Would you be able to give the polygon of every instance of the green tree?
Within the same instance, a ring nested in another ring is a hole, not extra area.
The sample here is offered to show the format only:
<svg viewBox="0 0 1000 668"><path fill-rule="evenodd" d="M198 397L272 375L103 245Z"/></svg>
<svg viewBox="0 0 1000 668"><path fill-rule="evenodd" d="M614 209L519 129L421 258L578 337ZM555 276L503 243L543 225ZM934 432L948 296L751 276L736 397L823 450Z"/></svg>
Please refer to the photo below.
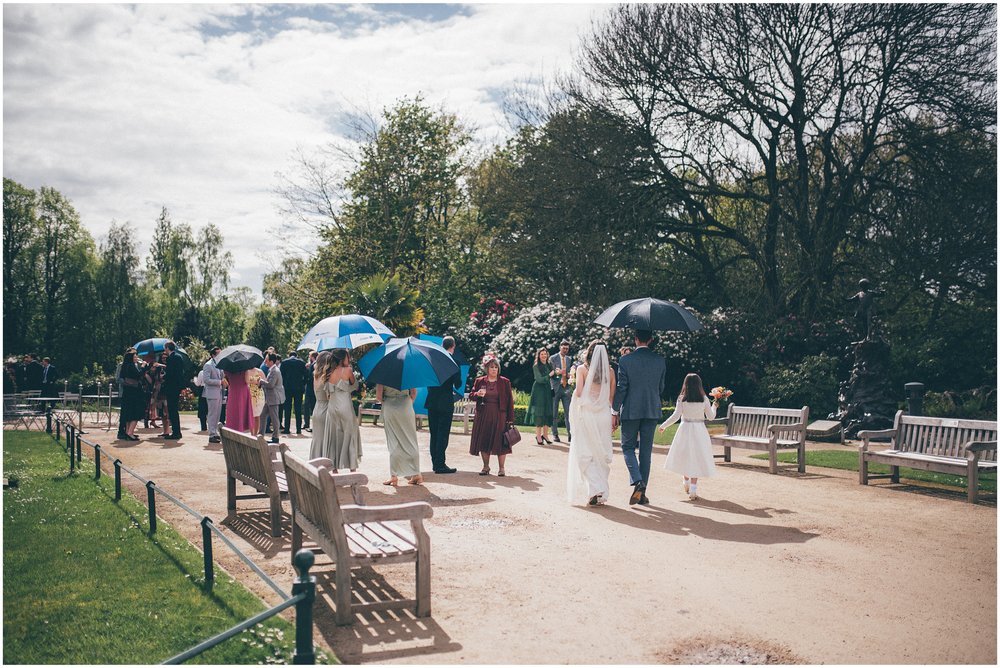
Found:
<svg viewBox="0 0 1000 668"><path fill-rule="evenodd" d="M149 324L145 290L140 269L140 263L134 229L127 224L112 223L107 236L99 245L98 266L96 281L96 289L98 309L102 316L99 320L102 337L98 359L109 360L122 353L124 348L147 336Z"/></svg>
<svg viewBox="0 0 1000 668"><path fill-rule="evenodd" d="M4 178L3 229L3 265L4 343L6 351L20 351L29 343L28 337L35 315L38 280L35 244L38 232L37 211L37 196L35 192L10 179Z"/></svg>
<svg viewBox="0 0 1000 668"><path fill-rule="evenodd" d="M420 291L405 288L399 274L390 276L375 276L363 281L351 284L347 291L347 305L359 313L374 317L392 330L397 337L407 337L427 332L424 322L424 311L417 306Z"/></svg>

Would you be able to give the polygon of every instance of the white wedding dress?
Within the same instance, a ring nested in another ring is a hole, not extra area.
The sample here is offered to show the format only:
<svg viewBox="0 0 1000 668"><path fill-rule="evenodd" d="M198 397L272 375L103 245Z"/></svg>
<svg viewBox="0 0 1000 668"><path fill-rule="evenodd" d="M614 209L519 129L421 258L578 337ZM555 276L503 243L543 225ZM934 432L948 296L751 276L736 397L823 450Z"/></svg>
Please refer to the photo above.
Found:
<svg viewBox="0 0 1000 668"><path fill-rule="evenodd" d="M682 401L678 397L675 412L660 425L662 429L680 420L680 424L675 434L665 462L665 468L689 477L698 478L713 476L715 472L713 452L710 436L705 425L705 419L715 419L716 410L707 397L700 403Z"/></svg>
<svg viewBox="0 0 1000 668"><path fill-rule="evenodd" d="M606 347L596 345L589 365L585 366L586 378L579 394L574 394L570 407L570 423L573 427L568 460L567 483L567 496L570 504L587 504L592 497L598 496L598 504L606 501L609 494L609 478L612 459L612 439L610 393L611 381L610 369Z"/></svg>

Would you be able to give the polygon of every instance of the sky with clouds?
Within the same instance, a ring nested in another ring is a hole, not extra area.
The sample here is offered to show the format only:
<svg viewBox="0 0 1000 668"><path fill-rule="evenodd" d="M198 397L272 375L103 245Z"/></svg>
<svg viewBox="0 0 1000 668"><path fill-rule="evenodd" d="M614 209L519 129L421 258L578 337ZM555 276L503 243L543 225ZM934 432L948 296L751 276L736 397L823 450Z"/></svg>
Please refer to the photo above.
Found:
<svg viewBox="0 0 1000 668"><path fill-rule="evenodd" d="M485 145L501 141L510 133L500 105L505 90L527 79L546 79L569 68L579 40L606 7L593 4L386 4L352 5L4 4L3 15L3 175L29 188L54 187L70 199L95 239L100 240L113 221L130 223L144 241L149 239L162 206L168 209L175 223L218 224L236 260L231 282L258 290L277 253L261 253L270 233L282 231L277 173L292 173L296 150L310 151L346 137L346 116L359 110L377 113L401 98L422 94L429 105L442 106L476 128L477 138ZM284 245L282 238L270 237L276 248Z"/></svg>

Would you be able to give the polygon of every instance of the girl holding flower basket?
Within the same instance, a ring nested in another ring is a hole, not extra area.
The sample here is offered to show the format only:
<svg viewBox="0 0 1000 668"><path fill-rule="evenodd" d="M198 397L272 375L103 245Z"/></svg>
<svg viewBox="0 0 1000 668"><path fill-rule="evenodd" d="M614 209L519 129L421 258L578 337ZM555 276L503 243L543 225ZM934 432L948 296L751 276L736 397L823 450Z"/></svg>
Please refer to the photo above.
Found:
<svg viewBox="0 0 1000 668"><path fill-rule="evenodd" d="M727 398L733 394L724 388L713 388L714 401L710 402L699 375L691 373L685 377L673 414L658 427L661 432L680 419L680 423L672 443L665 464L666 469L682 474L684 478L683 488L691 500L696 500L698 496L697 486L699 478L714 475L715 469L711 441L704 421L715 418L720 399L728 392Z"/></svg>

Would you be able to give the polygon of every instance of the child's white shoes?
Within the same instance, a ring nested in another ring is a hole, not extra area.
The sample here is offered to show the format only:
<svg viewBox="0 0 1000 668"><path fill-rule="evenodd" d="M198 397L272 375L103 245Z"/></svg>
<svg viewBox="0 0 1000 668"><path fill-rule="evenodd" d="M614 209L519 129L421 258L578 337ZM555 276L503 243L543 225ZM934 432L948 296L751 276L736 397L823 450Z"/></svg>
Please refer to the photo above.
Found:
<svg viewBox="0 0 1000 668"><path fill-rule="evenodd" d="M693 484L687 485L686 483L687 490L689 494L689 499L693 501L698 499L697 486Z"/></svg>

